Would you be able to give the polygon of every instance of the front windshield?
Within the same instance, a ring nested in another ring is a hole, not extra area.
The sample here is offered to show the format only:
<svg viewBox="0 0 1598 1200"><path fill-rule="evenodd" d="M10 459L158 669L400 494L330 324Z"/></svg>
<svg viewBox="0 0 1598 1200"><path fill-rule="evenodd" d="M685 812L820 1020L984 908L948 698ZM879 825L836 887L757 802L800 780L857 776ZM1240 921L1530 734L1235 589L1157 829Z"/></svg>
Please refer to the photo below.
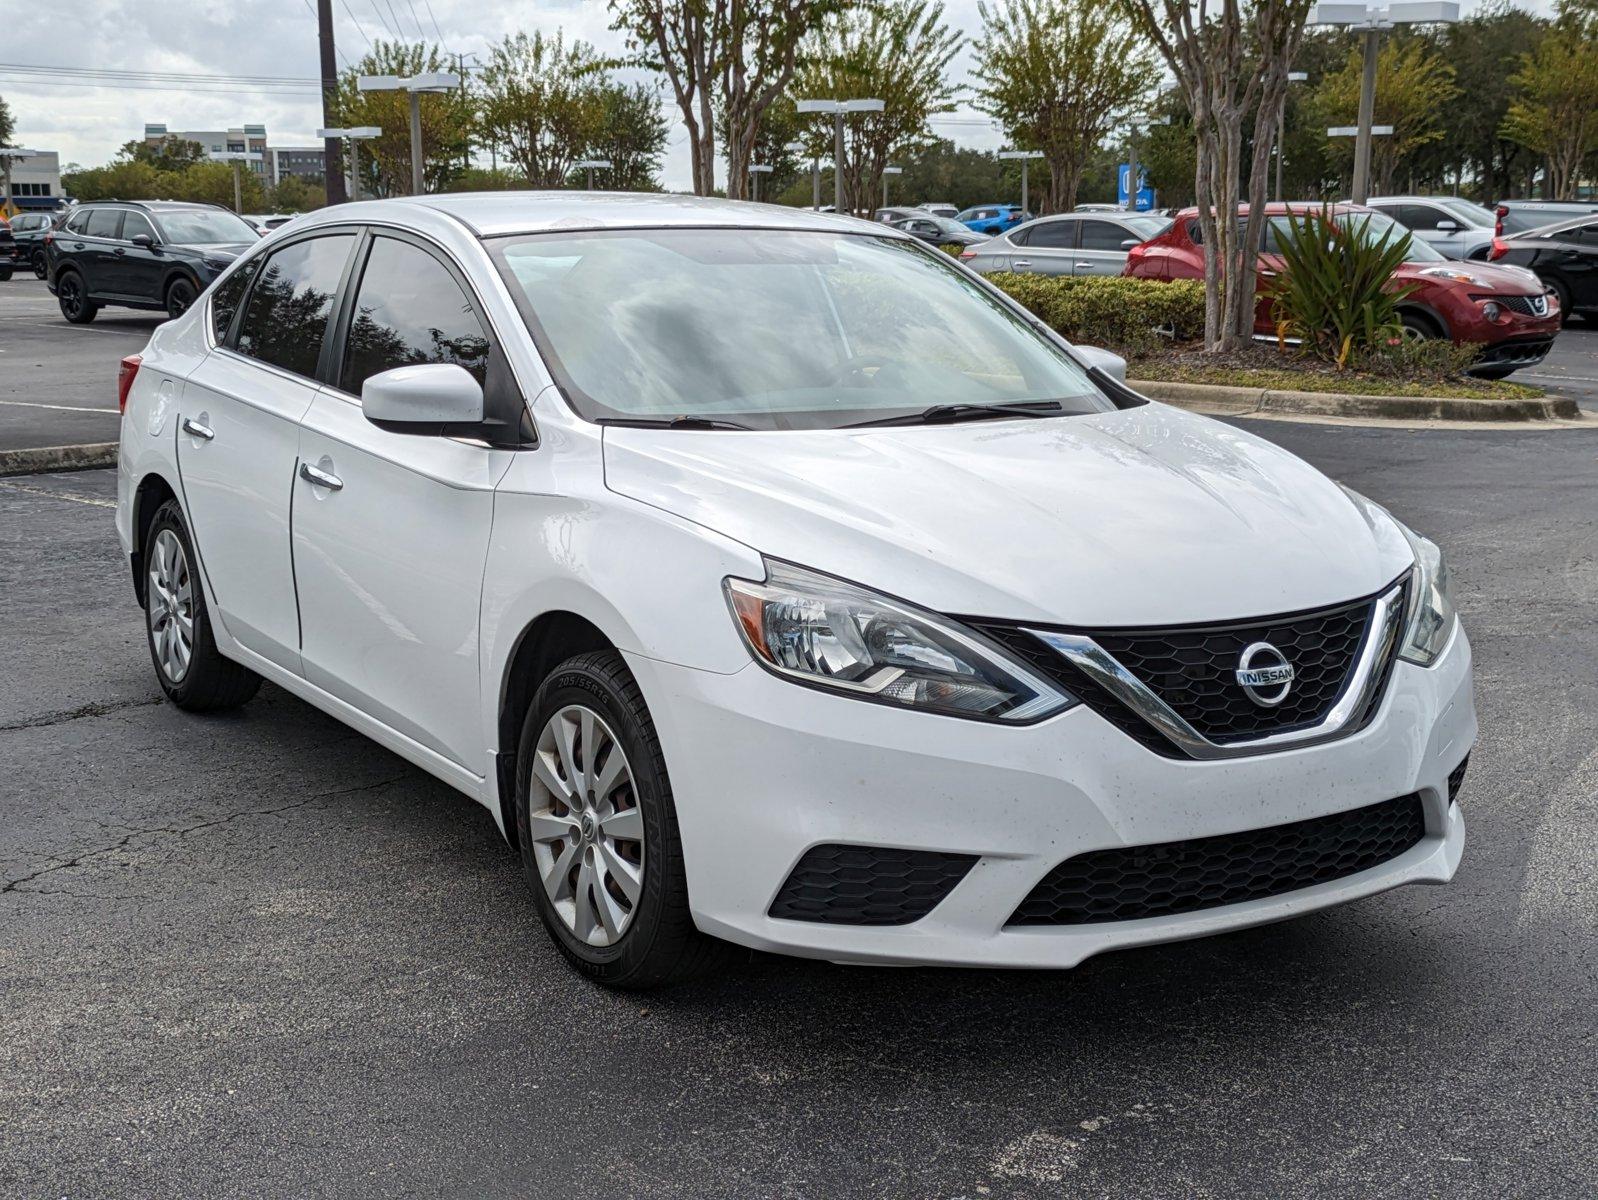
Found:
<svg viewBox="0 0 1598 1200"><path fill-rule="evenodd" d="M959 235L965 235L971 232L968 227L958 221L948 217L933 215L929 217L923 215L918 218L932 221L942 232Z"/></svg>
<svg viewBox="0 0 1598 1200"><path fill-rule="evenodd" d="M161 212L156 215L166 242L179 245L225 244L257 241L259 233L240 217L232 213L220 210L198 209Z"/></svg>
<svg viewBox="0 0 1598 1200"><path fill-rule="evenodd" d="M830 428L918 412L935 405L980 405L1056 401L1064 413L1100 412L1112 406L1068 355L941 254L908 239L822 232L676 228L538 234L495 240L490 244L537 343L571 404L586 418L709 418L765 429Z"/></svg>
<svg viewBox="0 0 1598 1200"><path fill-rule="evenodd" d="M1121 218L1127 226L1131 227L1139 236L1142 240L1146 241L1163 233L1174 223L1171 218L1129 215Z"/></svg>
<svg viewBox="0 0 1598 1200"><path fill-rule="evenodd" d="M1493 212L1480 205L1461 199L1451 198L1442 201L1442 207L1469 227L1495 227L1496 217Z"/></svg>
<svg viewBox="0 0 1598 1200"><path fill-rule="evenodd" d="M1430 263L1447 261L1446 257L1421 239L1411 236L1406 228L1384 213L1372 211L1352 213L1340 218L1340 222L1364 241L1371 244L1382 244L1405 237L1409 237L1409 247L1403 260L1410 263L1423 262Z"/></svg>

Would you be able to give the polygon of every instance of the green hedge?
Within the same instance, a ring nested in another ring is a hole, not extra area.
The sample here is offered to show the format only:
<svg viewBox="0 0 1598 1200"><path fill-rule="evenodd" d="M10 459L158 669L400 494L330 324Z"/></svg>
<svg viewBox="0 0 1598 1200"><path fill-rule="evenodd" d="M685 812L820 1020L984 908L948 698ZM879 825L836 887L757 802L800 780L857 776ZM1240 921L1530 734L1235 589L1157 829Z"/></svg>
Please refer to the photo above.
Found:
<svg viewBox="0 0 1598 1200"><path fill-rule="evenodd" d="M1204 327L1204 287L1198 280L1165 281L1106 276L1064 277L1029 274L997 273L987 278L1072 342L1103 347L1121 353L1139 354L1152 348L1164 334L1186 342L1203 336Z"/></svg>

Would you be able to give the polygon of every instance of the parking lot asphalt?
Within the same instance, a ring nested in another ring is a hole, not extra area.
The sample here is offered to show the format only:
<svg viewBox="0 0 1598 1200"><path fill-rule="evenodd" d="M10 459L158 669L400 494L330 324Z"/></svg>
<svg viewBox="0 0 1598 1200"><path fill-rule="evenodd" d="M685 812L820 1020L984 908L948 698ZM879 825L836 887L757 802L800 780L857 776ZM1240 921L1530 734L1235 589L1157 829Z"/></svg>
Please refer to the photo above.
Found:
<svg viewBox="0 0 1598 1200"><path fill-rule="evenodd" d="M65 321L45 284L28 274L0 284L0 450L114 442L118 439L117 372L119 359L142 349L165 314L105 308L89 326L74 326Z"/></svg>
<svg viewBox="0 0 1598 1200"><path fill-rule="evenodd" d="M1259 422L1248 427L1295 450L1444 543L1475 650L1482 734L1462 796L1470 831L1460 876L1447 888L1411 888L1262 930L1103 956L1068 974L882 970L763 958L715 980L641 998L597 991L566 968L539 928L516 862L484 810L271 685L240 714L196 719L161 703L112 525L113 472L0 479L0 572L6 668L0 686L0 1195L27 1197L197 1196L846 1197L1571 1197L1597 1194L1598 1056L1592 1016L1598 993L1598 433L1417 431Z"/></svg>

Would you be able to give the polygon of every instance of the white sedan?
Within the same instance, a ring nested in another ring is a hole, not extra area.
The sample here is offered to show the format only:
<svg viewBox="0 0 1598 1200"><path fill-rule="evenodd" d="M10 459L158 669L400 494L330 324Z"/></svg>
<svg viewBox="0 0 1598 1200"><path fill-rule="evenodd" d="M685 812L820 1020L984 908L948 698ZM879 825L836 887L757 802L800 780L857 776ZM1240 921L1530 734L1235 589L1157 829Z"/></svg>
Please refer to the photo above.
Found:
<svg viewBox="0 0 1598 1200"><path fill-rule="evenodd" d="M1280 448L1231 427L1143 400L1116 377L1113 357L1069 347L973 273L902 233L843 217L680 197L554 193L441 196L349 204L305 216L253 249L123 366L117 528L145 614L156 679L175 705L198 712L243 704L269 679L486 805L520 855L538 911L561 951L587 975L616 987L650 987L703 969L736 944L847 962L1066 968L1097 952L1255 925L1456 872L1465 832L1456 793L1476 731L1469 649L1436 547Z"/></svg>

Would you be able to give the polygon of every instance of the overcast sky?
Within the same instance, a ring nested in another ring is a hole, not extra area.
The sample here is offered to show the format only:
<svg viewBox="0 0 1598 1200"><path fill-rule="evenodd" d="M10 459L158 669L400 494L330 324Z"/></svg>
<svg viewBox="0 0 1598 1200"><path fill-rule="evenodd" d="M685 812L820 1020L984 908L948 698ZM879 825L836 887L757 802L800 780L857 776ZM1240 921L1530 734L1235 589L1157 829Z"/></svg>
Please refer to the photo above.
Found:
<svg viewBox="0 0 1598 1200"><path fill-rule="evenodd" d="M318 59L312 0L72 0L71 36L64 36L59 4L8 4L0 64L265 76L315 77ZM172 129L221 129L249 123L265 123L271 145L307 144L322 121L316 96L243 90L199 91L195 88L115 89L35 76L25 82L0 68L0 94L8 100L17 123L17 144L60 152L63 164L101 165L125 142L141 135L145 122L162 122ZM605 0L516 0L492 6L477 0L333 0L341 65L358 60L372 38L391 36L395 25L411 40L421 33L468 57L508 32L561 29L614 54L622 50L620 39L610 31ZM961 145L997 148L1000 136L974 111L966 107L933 127ZM684 133L669 102L665 107L674 122L663 175L666 187L687 189L690 176ZM977 25L976 0L946 0L946 17L954 26L973 31ZM1525 8L1549 12L1553 0L1517 0ZM955 64L955 79L964 80L968 61L964 52Z"/></svg>

